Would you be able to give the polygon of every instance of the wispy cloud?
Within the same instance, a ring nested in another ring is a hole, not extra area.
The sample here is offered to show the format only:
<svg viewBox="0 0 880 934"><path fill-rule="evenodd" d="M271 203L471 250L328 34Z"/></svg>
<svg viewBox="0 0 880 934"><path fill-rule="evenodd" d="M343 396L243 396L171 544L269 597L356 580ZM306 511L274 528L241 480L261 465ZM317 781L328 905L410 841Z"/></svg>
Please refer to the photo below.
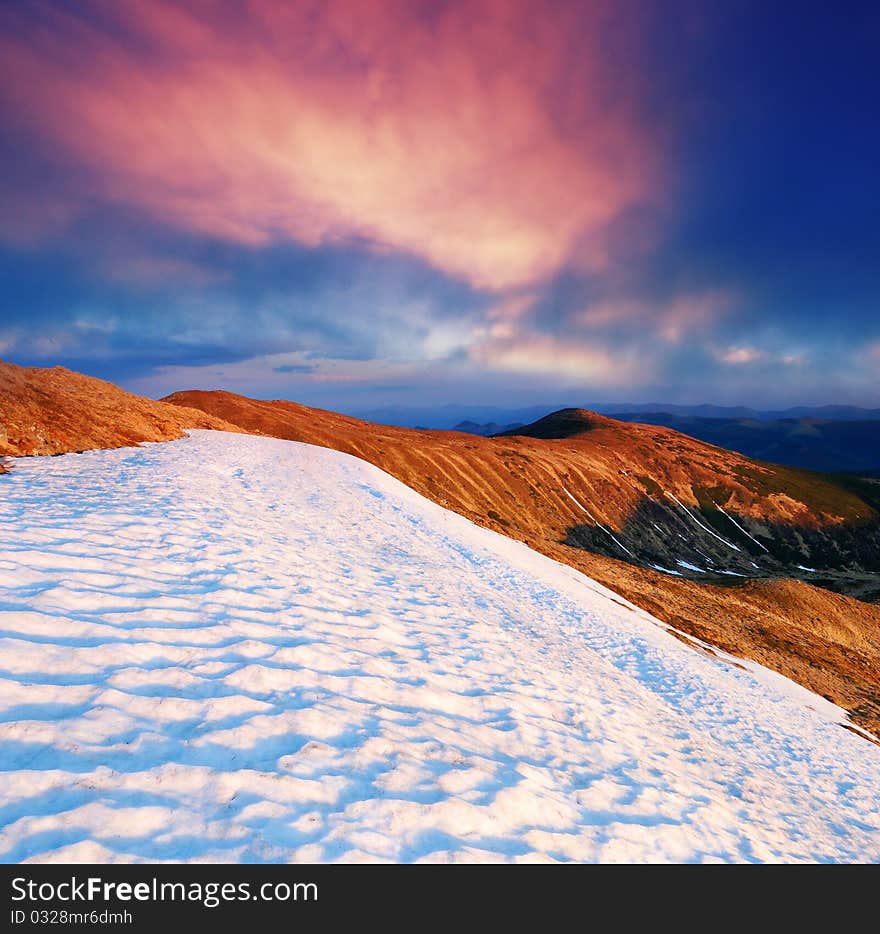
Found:
<svg viewBox="0 0 880 934"><path fill-rule="evenodd" d="M740 346L732 346L730 347L717 349L714 353L717 360L728 365L746 365L761 361L766 359L766 353L754 347Z"/></svg>
<svg viewBox="0 0 880 934"><path fill-rule="evenodd" d="M20 118L91 173L83 196L136 206L167 223L196 233L256 246L286 237L309 245L358 238L377 247L408 251L477 286L498 289L535 281L575 259L599 267L604 261L603 231L632 206L655 197L661 172L657 146L626 102L630 89L604 49L609 4L459 2L433 6L393 0L281 4L254 0L245 19L227 5L130 2L47 8L37 30L7 9L2 45L7 103L12 98ZM101 15L90 19L77 14L87 8ZM6 217L4 223L15 228L23 219Z"/></svg>
<svg viewBox="0 0 880 934"><path fill-rule="evenodd" d="M780 349L770 349L747 345L730 345L725 347L711 346L711 354L719 362L726 365L736 367L756 365L780 365L788 367L795 367L804 364L805 358L803 352Z"/></svg>
<svg viewBox="0 0 880 934"><path fill-rule="evenodd" d="M471 359L492 369L527 374L555 375L561 383L613 387L632 385L636 379L651 379L653 368L632 349L607 347L598 342L592 345L586 341L573 341L538 333L518 330L503 324L491 329L487 336L469 349Z"/></svg>

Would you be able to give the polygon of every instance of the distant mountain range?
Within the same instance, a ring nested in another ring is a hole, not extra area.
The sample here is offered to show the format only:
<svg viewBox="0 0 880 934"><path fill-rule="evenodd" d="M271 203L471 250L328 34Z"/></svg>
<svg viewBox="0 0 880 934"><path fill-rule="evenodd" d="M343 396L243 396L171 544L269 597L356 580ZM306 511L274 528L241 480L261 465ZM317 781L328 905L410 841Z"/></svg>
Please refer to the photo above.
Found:
<svg viewBox="0 0 880 934"><path fill-rule="evenodd" d="M525 423L521 422L514 422L503 425L495 422L491 422L480 424L470 420L465 420L454 426L453 430L465 433L486 437L490 437L502 434L508 431L519 428Z"/></svg>
<svg viewBox="0 0 880 934"><path fill-rule="evenodd" d="M740 453L757 460L819 471L863 474L874 473L880 468L880 417L870 420L834 420L811 417L791 417L774 420L761 420L749 417L729 418L700 417L659 412L615 413L617 420L665 426L701 440Z"/></svg>
<svg viewBox="0 0 880 934"><path fill-rule="evenodd" d="M707 404L693 405L680 405L660 403L642 403L638 404L621 403L607 405L587 406L605 414L611 414L619 418L621 413L662 413L674 415L721 419L752 419L760 421L773 421L808 418L813 418L830 421L865 421L880 420L880 409L841 405L801 406L780 410L759 410L741 406L731 407Z"/></svg>
<svg viewBox="0 0 880 934"><path fill-rule="evenodd" d="M491 424L507 427L532 423L549 413L570 407L579 407L617 417L624 413L663 413L673 415L720 419L752 419L758 421L775 421L791 419L814 418L830 421L869 421L880 420L880 409L843 405L800 406L777 410L760 410L743 406L725 406L709 404L685 405L657 402L631 403L585 403L576 399L564 399L537 405L507 408L488 406L451 404L431 407L387 407L346 412L355 417L377 423L402 427L461 430L476 434L483 433L463 427L464 423L482 428Z"/></svg>
<svg viewBox="0 0 880 934"><path fill-rule="evenodd" d="M604 411L620 421L665 426L698 439L745 455L757 460L819 471L873 475L880 471L880 411L838 406L826 406L811 410L803 407L778 413L724 408L708 406L676 407L679 411ZM515 433L522 425L515 422L502 425L495 421L479 424L472 421L464 421L455 426L455 430L482 436ZM825 412L825 418L813 414L793 414ZM751 413L735 415L729 413L742 411ZM719 411L729 414L709 415Z"/></svg>
<svg viewBox="0 0 880 934"><path fill-rule="evenodd" d="M468 430L457 427L464 422L478 427L493 424L501 427L531 423L549 412L570 405L569 401L555 404L540 404L517 408L503 408L490 406L449 404L431 407L384 407L365 410L345 410L347 414L362 420L389 426L438 430Z"/></svg>

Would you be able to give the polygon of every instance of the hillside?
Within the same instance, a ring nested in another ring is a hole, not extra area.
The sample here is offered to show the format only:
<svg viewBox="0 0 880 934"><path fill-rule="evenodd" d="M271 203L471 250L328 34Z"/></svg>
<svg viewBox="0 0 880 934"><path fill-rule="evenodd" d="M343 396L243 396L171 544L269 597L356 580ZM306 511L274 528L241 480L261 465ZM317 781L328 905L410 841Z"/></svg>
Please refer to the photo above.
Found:
<svg viewBox="0 0 880 934"><path fill-rule="evenodd" d="M820 471L859 473L880 470L880 419L827 419L808 417L762 420L751 418L713 418L679 415L660 412L634 412L613 415L618 420L666 426L704 441L738 452L755 459Z"/></svg>
<svg viewBox="0 0 880 934"><path fill-rule="evenodd" d="M867 566L880 555L876 510L859 495L819 476L758 463L660 427L624 424L589 412L580 417L591 429L561 441L519 437L489 439L449 432L417 431L378 425L285 401L263 402L224 392L176 392L164 401L199 408L250 431L337 449L373 463L437 503L584 572L670 624L744 657L755 659L843 705L862 724L880 732L880 608L787 577L799 577L876 593L877 575ZM850 567L822 566L822 556Z"/></svg>
<svg viewBox="0 0 880 934"><path fill-rule="evenodd" d="M527 425L514 427L498 434L503 437L518 436L549 440L567 439L580 436L595 430L612 428L615 423L614 419L589 410L578 408L567 408L549 414Z"/></svg>
<svg viewBox="0 0 880 934"><path fill-rule="evenodd" d="M112 384L59 367L49 368L24 368L0 361L0 456L53 455L87 450L120 447L147 441L164 441L181 437L187 428L203 428L235 431L239 429L201 411L187 409L147 399L127 393Z"/></svg>
<svg viewBox="0 0 880 934"><path fill-rule="evenodd" d="M582 409L565 409L530 424L504 433L500 438L551 441L551 451L561 447L580 449L592 463L612 452L627 463L620 465L618 485L637 488L645 495L629 515L604 527L600 515L589 525L572 531L573 543L616 557L625 552L630 561L684 575L727 574L747 577L782 576L799 577L842 592L873 600L880 598L880 486L858 478L829 476L748 459L673 431L653 434L653 451L643 448L632 458L634 440L643 432L641 422L626 428L623 423ZM603 508L603 501L586 504L572 497L589 517ZM607 528L617 529L621 534L612 537Z"/></svg>
<svg viewBox="0 0 880 934"><path fill-rule="evenodd" d="M289 402L252 400L224 392L186 392L170 395L165 401L203 410L250 431L337 448L377 464L424 494L478 521L519 537L549 538L600 554L698 579L739 576L756 577L788 575L869 596L880 568L880 503L871 489L862 489L815 474L756 462L661 427L622 423L585 410L567 409L494 440L454 433L382 426Z"/></svg>
<svg viewBox="0 0 880 934"><path fill-rule="evenodd" d="M681 862L877 861L880 857L880 749L842 728L844 711L761 668L671 639L663 624L587 577L440 508L368 463L328 450L270 439L201 431L171 444L20 462L3 483L0 523L17 528L0 565L3 671L0 685L1 801L0 859L4 861L399 862L522 861Z"/></svg>

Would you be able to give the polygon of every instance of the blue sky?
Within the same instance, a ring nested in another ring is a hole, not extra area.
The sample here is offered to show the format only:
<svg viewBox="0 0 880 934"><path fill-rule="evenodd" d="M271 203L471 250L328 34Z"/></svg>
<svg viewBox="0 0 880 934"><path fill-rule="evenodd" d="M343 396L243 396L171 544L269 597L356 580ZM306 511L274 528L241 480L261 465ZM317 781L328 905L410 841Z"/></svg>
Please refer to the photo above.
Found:
<svg viewBox="0 0 880 934"><path fill-rule="evenodd" d="M646 3L488 2L165 3L11 2L0 8L0 273L0 358L27 365L66 365L153 396L183 388L216 388L343 409L455 403L510 406L547 402L655 401L745 404L767 408L802 403L880 404L880 123L877 119L880 12L875 4Z"/></svg>

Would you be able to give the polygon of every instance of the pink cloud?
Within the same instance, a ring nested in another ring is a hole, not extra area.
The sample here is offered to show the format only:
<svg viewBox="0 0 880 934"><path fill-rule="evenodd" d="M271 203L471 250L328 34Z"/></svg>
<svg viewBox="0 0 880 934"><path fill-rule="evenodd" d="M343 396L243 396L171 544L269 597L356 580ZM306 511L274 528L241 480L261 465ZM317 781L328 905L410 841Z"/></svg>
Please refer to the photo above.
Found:
<svg viewBox="0 0 880 934"><path fill-rule="evenodd" d="M721 289L700 293L679 295L660 312L657 318L657 326L660 334L668 343L677 344L687 337L719 320L731 310L735 297L730 291Z"/></svg>
<svg viewBox="0 0 880 934"><path fill-rule="evenodd" d="M491 327L483 339L475 343L468 351L471 359L493 370L553 376L577 384L601 382L605 386L628 386L638 379L650 378L653 374L650 361L639 355L634 348L614 349L587 342L562 339L550 335L521 331L508 322L500 322Z"/></svg>
<svg viewBox="0 0 880 934"><path fill-rule="evenodd" d="M705 331L730 311L735 300L735 294L725 288L693 292L683 292L664 301L652 301L641 298L612 298L593 302L586 307L562 316L560 320L567 336L542 333L540 322L541 294L525 290L506 296L488 310L486 327L476 334L468 352L472 359L492 369L561 376L576 382L599 382L609 386L623 386L654 378L659 367L658 345L677 345L687 338ZM713 350L717 358L729 363L744 363L753 351L740 348ZM642 339L623 342L615 337L621 327Z"/></svg>
<svg viewBox="0 0 880 934"><path fill-rule="evenodd" d="M686 292L661 303L644 299L613 299L596 302L571 316L572 324L588 331L601 330L623 323L641 330L655 332L665 343L678 344L684 338L716 322L730 310L735 296L728 291L720 289L694 293Z"/></svg>
<svg viewBox="0 0 880 934"><path fill-rule="evenodd" d="M4 106L74 164L89 171L93 189L82 194L133 206L184 230L255 246L287 237L308 245L359 237L380 247L408 251L481 288L504 289L537 281L569 261L595 267L605 262L604 230L631 207L654 199L664 172L649 131L635 115L632 90L604 51L609 3L457 2L438 6L393 0L280 3L252 0L245 16L224 19L219 5L196 1L186 10L166 0L129 0L122 4L99 3L103 27L55 7L44 15L40 29L23 27L14 10L0 14Z"/></svg>
<svg viewBox="0 0 880 934"><path fill-rule="evenodd" d="M717 349L714 356L721 362L730 365L745 365L760 361L766 358L766 354L762 351L753 347L737 346Z"/></svg>

